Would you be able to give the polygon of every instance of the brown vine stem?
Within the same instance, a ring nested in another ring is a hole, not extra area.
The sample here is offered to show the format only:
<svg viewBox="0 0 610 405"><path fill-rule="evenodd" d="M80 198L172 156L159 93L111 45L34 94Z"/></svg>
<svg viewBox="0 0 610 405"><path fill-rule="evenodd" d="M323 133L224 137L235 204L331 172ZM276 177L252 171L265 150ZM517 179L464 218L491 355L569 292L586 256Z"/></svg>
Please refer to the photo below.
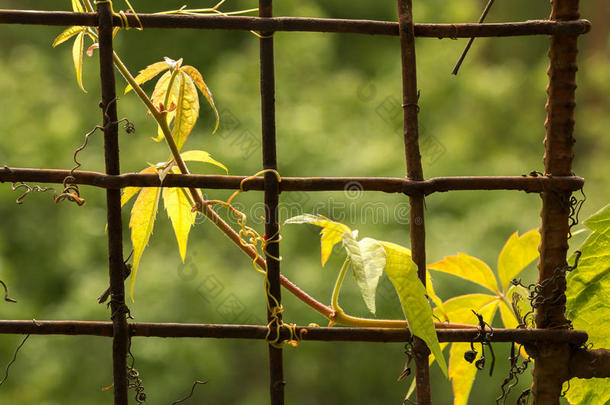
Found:
<svg viewBox="0 0 610 405"><path fill-rule="evenodd" d="M336 312L332 307L325 305L309 295L281 274L280 277L281 285L304 303L323 315L333 323L351 326L368 327L403 328L408 328L407 321L389 320L379 320L353 317L341 312ZM132 87L158 124L161 129L176 164L182 174L190 174L188 167L182 158L173 137L164 113L158 110L127 68L115 51L113 57L115 65L121 74ZM188 188L198 210L202 213L214 224L265 272L267 268L266 261L253 248L243 245L237 232L212 209L211 205L207 203L196 188ZM468 329L477 327L470 325L442 323L435 323L437 328L442 329L450 328L457 329Z"/></svg>

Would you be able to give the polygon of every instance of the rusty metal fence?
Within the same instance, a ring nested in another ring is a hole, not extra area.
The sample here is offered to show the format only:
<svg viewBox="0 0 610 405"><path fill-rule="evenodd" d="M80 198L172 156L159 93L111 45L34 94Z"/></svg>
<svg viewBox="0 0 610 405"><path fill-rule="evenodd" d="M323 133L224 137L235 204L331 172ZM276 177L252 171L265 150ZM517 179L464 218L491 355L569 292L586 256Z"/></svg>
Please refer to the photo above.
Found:
<svg viewBox="0 0 610 405"><path fill-rule="evenodd" d="M569 200L571 193L582 188L584 180L573 175L571 170L574 120L577 38L591 29L588 21L579 19L578 0L553 0L549 20L493 24L413 24L412 0L398 0L398 22L310 18L272 17L272 0L259 0L259 17L170 15L140 14L139 18L144 28L251 30L260 31L260 84L261 96L263 169L277 169L275 111L274 44L273 34L283 31L323 32L399 36L401 47L404 121L404 143L407 171L407 178L283 178L280 184L272 172L247 182L246 190L263 190L266 207L266 235L278 235L277 207L279 192L344 190L349 183L357 181L365 191L378 191L407 194L410 201L410 230L413 258L418 267L421 280L425 283L426 255L425 242L424 199L428 194L458 190L516 190L540 194L542 199L539 280L543 300L536 312L537 329L515 329L495 330L490 341L527 343L538 347L532 392L536 404L558 404L563 382L574 376L574 370L570 371L570 348L583 345L587 338L586 332L569 330L565 317L565 277L557 278L556 269L566 268L569 224ZM550 37L550 61L544 163L544 176L508 177L451 177L424 179L418 137L418 95L415 44L415 37L458 38L521 36L544 35ZM128 404L127 352L131 336L267 339L269 326L153 323L128 322L126 316L120 191L125 186L160 187L156 174L121 174L119 166L118 126L113 59L113 28L123 24L120 16L113 15L109 2L99 1L96 13L83 13L0 10L0 24L73 25L99 27L99 40L106 173L8 168L0 169L0 181L20 181L62 183L67 176L74 174L75 182L107 189L107 207L110 285L111 293L111 322L63 321L0 321L0 334L76 335L106 336L113 338L114 404ZM408 330L371 328L354 328L296 327L303 340L337 341L404 342L412 338ZM188 187L237 190L244 177L182 174L166 176L163 187ZM280 273L279 240L269 245L266 263L270 285L268 319L273 321L273 306L281 302L280 287L295 288ZM415 338L417 405L431 404L427 347ZM281 349L269 344L270 402L274 405L284 404L284 381ZM438 329L440 342L471 342L477 337L478 330ZM280 340L290 339L290 331L279 328ZM133 15L127 15L132 26L138 23ZM544 283L554 277L554 284Z"/></svg>

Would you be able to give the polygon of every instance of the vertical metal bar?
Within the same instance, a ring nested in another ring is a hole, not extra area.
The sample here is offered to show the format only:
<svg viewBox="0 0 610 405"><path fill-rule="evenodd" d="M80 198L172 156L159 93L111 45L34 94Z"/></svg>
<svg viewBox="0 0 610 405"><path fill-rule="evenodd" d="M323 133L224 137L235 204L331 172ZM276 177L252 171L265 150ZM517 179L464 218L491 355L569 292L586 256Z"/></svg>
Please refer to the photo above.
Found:
<svg viewBox="0 0 610 405"><path fill-rule="evenodd" d="M412 9L412 0L398 0L399 31L401 48L404 124L404 138L407 172L408 179L415 181L423 181L423 173L419 143L418 114L419 113L416 65L415 40ZM425 225L424 220L424 194L410 196L410 235L413 260L418 267L418 276L425 286L426 280ZM414 337L414 346L416 369L416 393L418 405L431 405L429 365L428 359L429 350L422 340Z"/></svg>
<svg viewBox="0 0 610 405"><path fill-rule="evenodd" d="M109 255L109 267L111 298L111 316L113 323L113 351L114 405L128 405L127 369L126 362L128 340L128 330L125 309L124 278L124 266L122 248L122 229L120 197L120 189L107 189L107 212ZM112 19L110 4L106 3L98 3L97 8L99 19L100 70L102 87L102 100L106 173L112 175L120 174L117 115L114 68L113 64Z"/></svg>
<svg viewBox="0 0 610 405"><path fill-rule="evenodd" d="M574 117L577 63L577 36L565 35L555 35L551 37L549 55L550 59L548 92L544 164L546 176L568 176L572 174ZM568 249L569 213L569 204L570 192L552 191L540 193L543 205L541 214L542 222L538 284L547 283L541 292L541 303L535 315L537 328L564 328L568 326L565 316L565 295L566 281L564 276L557 271L567 265L566 257ZM534 401L536 405L558 404L563 382L568 378L570 351L569 345L551 345L545 344L538 347L539 354L536 358L533 387ZM552 0L551 19L561 21L579 19L579 0Z"/></svg>
<svg viewBox="0 0 610 405"><path fill-rule="evenodd" d="M263 160L263 168L277 170L275 107L275 85L273 32L262 32L260 40L260 70L261 92L262 138ZM267 253L266 257L268 290L269 295L268 302L270 309L267 314L269 322L281 322L281 312L274 312L274 310L281 302L280 265L278 259L280 254L279 241L278 209L279 185L278 180L273 173L265 173L265 197L266 219L265 231L268 239ZM283 353L282 349L269 345L270 377L270 393L272 405L284 405ZM259 17L272 17L272 0L259 0Z"/></svg>

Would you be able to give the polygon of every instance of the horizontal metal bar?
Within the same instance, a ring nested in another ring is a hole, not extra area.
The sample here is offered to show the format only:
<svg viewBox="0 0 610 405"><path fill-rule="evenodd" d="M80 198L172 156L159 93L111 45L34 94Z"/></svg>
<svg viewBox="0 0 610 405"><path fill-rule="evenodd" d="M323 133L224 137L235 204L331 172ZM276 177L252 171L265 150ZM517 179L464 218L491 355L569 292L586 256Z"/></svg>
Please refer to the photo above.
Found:
<svg viewBox="0 0 610 405"><path fill-rule="evenodd" d="M263 340L267 335L267 326L243 325L158 323L136 323L129 323L130 336L174 338L215 338L250 339ZM112 322L61 321L14 320L0 320L0 334L76 335L86 335L112 337ZM334 327L296 327L296 334L309 341L348 341L371 342L401 342L410 341L411 335L407 329ZM540 342L582 344L587 341L588 335L584 331L549 329L495 329L489 340L496 342L508 342L529 343ZM440 342L471 342L477 337L478 329L438 329L437 334ZM289 339L288 329L282 328L282 339Z"/></svg>
<svg viewBox="0 0 610 405"><path fill-rule="evenodd" d="M398 23L385 21L318 18L284 17L265 18L245 16L195 15L172 15L138 14L144 28L171 28L250 30L266 32L285 31L349 33L398 36ZM534 21L482 24L415 24L414 31L416 37L451 38L492 37L565 34L581 35L590 31L590 22L586 20L566 21L532 20ZM0 24L64 25L97 26L96 14L49 11L0 10ZM128 15L129 23L132 27L138 26L138 22L133 15ZM121 26L121 19L115 15L114 26Z"/></svg>
<svg viewBox="0 0 610 405"><path fill-rule="evenodd" d="M584 179L576 176L554 177L534 176L474 176L470 177L450 177L434 178L423 181L412 181L402 178L380 177L283 177L279 189L286 192L301 191L339 191L357 188L364 191L380 191L388 193L404 193L408 195L422 194L427 195L437 192L445 192L455 190L517 190L535 193L551 190L574 191L581 189L584 184ZM131 173L112 176L96 172L78 171L73 173L75 179L72 183L112 189L123 188L128 186L157 187L161 185L159 178L156 174ZM205 175L184 175L170 174L164 179L163 187L189 187L211 189L228 189L235 190L240 188L240 183L247 177L239 176ZM0 182L63 183L64 179L72 173L68 170L13 168L0 168ZM264 179L260 177L248 180L243 186L243 190L264 190Z"/></svg>

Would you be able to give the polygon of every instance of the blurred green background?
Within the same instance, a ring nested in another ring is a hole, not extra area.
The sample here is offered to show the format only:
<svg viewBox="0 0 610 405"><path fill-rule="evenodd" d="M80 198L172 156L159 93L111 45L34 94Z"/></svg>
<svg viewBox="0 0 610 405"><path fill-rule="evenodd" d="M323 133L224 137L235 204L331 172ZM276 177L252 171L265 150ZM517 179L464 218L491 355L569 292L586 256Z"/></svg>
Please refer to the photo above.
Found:
<svg viewBox="0 0 610 405"><path fill-rule="evenodd" d="M399 100L401 96L399 43L397 38L337 34L279 33L275 36L277 85L277 130L279 170L283 176L405 176ZM427 177L459 175L519 175L542 169L548 37L542 37L477 39L458 77L450 74L467 40L417 39L424 172ZM105 198L103 190L82 186L87 205L53 204L50 194L31 194L22 206L14 204L18 194L6 183L0 189L0 275L18 304L0 303L3 319L78 320L107 320L110 312L95 300L108 284L105 224ZM100 122L97 56L85 59L85 95L78 89L73 72L70 43L53 50L50 45L62 27L0 26L0 164L15 167L71 169L73 151L82 143L84 134ZM221 112L221 129L212 137L213 115L203 103L201 118L185 148L207 150L237 175L250 175L261 169L258 39L248 32L145 29L119 33L116 49L133 72L167 56L200 68ZM161 207L152 240L142 260L131 312L139 322L263 323L265 315L262 280L245 256L207 222L192 229L186 263L181 263L170 222ZM210 381L198 389L190 404L264 404L268 402L266 345L260 341L134 338L132 349L150 404L167 404L187 394L194 379ZM304 343L297 349L285 348L287 404L400 404L410 382L395 382L404 365L403 344ZM112 384L110 339L90 337L31 336L0 390L1 404L110 404L112 393L101 389ZM458 252L473 254L495 267L498 253L509 235L539 226L540 197L518 192L458 192L434 194L427 199L428 263ZM610 200L609 80L608 50L610 8L606 0L583 1L582 16L591 20L594 28L581 42L574 173L587 179L582 219L596 211ZM375 192L362 195L357 189L345 193L282 193L282 217L315 211L345 222L366 236L409 245L407 198ZM314 296L327 303L344 254L338 248L322 271L317 230L306 226L283 226L282 273ZM168 157L166 147L151 140L157 129L136 97L132 94L120 98L119 115L135 122L137 134L121 134L122 172L132 172ZM275 15L396 20L395 2L297 1L277 1ZM484 1L415 1L416 22L476 22ZM493 403L508 372L508 345L495 345L498 362L493 378L481 372L473 388L470 403ZM516 1L497 3L487 19L492 22L547 18L549 2ZM284 293L285 319L289 322L326 324L320 315ZM400 306L385 275L378 290L378 318L401 318ZM474 284L436 274L437 293L444 299L478 290ZM97 133L81 156L84 170L103 171L102 137ZM368 315L353 281L348 279L341 298L345 308L354 315ZM432 371L434 404L451 404L451 386L435 365ZM2 8L69 9L69 1L4 0ZM238 198L262 232L262 193L251 192ZM180 8L184 0L134 1L137 12L150 12ZM3 370L22 337L0 335L0 365ZM252 0L230 0L223 6L225 11L257 7ZM192 165L193 172L221 174L214 166ZM529 385L529 370L511 398ZM528 282L536 279L534 264L523 275ZM209 191L208 197L226 199L229 192ZM125 230L125 253L130 251L129 232ZM205 7L213 4L199 1L189 7ZM127 229L129 208L124 208L124 224ZM573 248L584 239L580 235L572 240Z"/></svg>

